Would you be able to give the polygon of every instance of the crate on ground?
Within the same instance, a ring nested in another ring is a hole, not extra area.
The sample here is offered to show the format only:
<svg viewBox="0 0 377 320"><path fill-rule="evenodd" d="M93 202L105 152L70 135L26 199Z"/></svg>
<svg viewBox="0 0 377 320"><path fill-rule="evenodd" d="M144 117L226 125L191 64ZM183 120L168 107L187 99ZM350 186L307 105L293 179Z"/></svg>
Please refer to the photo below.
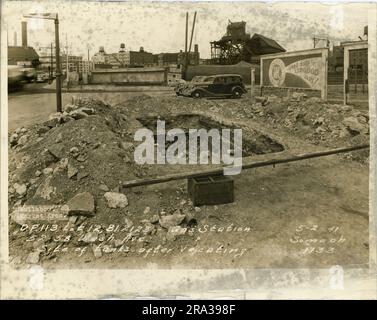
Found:
<svg viewBox="0 0 377 320"><path fill-rule="evenodd" d="M226 176L222 175L215 175L211 176L199 177L188 179L188 193L190 198L195 206L204 205L211 205L231 203L234 202L234 183L232 179Z"/></svg>

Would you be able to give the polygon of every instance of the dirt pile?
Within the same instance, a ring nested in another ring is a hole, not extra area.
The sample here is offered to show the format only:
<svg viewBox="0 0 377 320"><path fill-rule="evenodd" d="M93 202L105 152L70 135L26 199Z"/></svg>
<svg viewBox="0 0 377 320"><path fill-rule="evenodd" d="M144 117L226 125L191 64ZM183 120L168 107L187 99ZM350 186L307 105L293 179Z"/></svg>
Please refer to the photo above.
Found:
<svg viewBox="0 0 377 320"><path fill-rule="evenodd" d="M51 115L49 120L41 124L28 128L17 129L9 138L11 149L9 156L10 186L10 203L18 199L23 190L17 192L14 184L26 185L27 191L22 202L32 201L36 203L42 203L46 200L56 202L65 201L78 192L83 191L95 192L91 188L96 188L100 185L105 185L110 189L115 189L122 178L135 178L136 168L132 168L133 146L133 134L128 131L127 116L105 104L98 101L85 101L78 101L73 105L66 106L64 113ZM133 169L128 170L124 165L126 163ZM59 190L54 189L59 185Z"/></svg>
<svg viewBox="0 0 377 320"><path fill-rule="evenodd" d="M189 201L183 201L179 196L183 193L183 189L176 190L173 205L170 198L158 206L154 205L156 201L161 202L162 194L156 192L157 200L148 200L149 210L146 210L144 203L139 201L137 205L129 206L133 199L139 199L140 191L136 191L126 195L120 192L120 186L123 181L132 180L150 173L158 174L158 169L135 164L133 159L134 143L133 139L135 120L125 108L112 107L101 101L79 99L72 104L65 106L64 112L51 115L48 121L28 128L19 128L9 135L9 199L11 252L26 253L20 262L32 264L47 260L56 259L57 248L63 245L74 250L87 245L91 247L90 257L100 258L104 250L124 250L124 255L133 250L123 244L133 238L133 246L139 249L151 241L144 238L153 236L156 242L171 241L187 232L181 229L185 224L185 214L196 210ZM105 240L104 227L118 223L121 227L116 237L108 240L106 249L98 249L98 245ZM24 214L25 208L31 206L39 212L45 210L51 216L57 213L57 219L47 220L37 218L27 211L26 215L16 214L19 207ZM20 232L20 227L24 225L45 226L43 238L39 238L39 229L32 232L25 226L26 232ZM64 235L57 236L56 230L49 229L50 224L58 225ZM179 222L175 216L183 217Z"/></svg>
<svg viewBox="0 0 377 320"><path fill-rule="evenodd" d="M269 123L280 126L300 137L309 141L314 144L319 144L331 146L365 143L369 142L369 116L367 112L358 110L351 106L335 104L330 104L322 101L318 98L301 99L297 102L296 99L282 98L271 96L268 97L257 97L256 102L249 107L244 109L244 113L250 118L256 118Z"/></svg>

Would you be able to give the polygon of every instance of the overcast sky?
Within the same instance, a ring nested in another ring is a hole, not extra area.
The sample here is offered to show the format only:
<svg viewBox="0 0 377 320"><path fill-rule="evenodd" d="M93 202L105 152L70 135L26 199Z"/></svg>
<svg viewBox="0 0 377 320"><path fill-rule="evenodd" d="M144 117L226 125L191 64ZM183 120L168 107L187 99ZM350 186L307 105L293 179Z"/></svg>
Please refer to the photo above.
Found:
<svg viewBox="0 0 377 320"><path fill-rule="evenodd" d="M107 53L117 52L121 42L125 44L127 50L138 50L142 46L147 51L155 53L166 52L176 52L184 48L185 22L185 12L190 12L189 30L191 30L191 22L195 11L197 11L197 21L192 44L197 43L202 58L210 58L210 41L217 40L225 33L228 21L245 21L247 30L251 35L256 32L272 38L289 51L313 48L313 35L329 37L331 41L354 40L363 35L363 28L368 22L368 8L377 5L359 3L326 5L310 3L281 3L267 4L252 2L212 2L208 3L190 2L146 2L136 1L112 2L55 0L51 1L13 1L5 0L4 6L5 22L8 28L9 45L13 45L13 35L16 30L18 46L21 44L21 28L22 14L32 12L58 12L60 21L60 41L64 46L66 42L66 34L73 54L80 54L86 56L89 47L91 56L98 51L99 46L104 46ZM36 48L40 46L49 46L54 39L54 21L28 19L28 45Z"/></svg>

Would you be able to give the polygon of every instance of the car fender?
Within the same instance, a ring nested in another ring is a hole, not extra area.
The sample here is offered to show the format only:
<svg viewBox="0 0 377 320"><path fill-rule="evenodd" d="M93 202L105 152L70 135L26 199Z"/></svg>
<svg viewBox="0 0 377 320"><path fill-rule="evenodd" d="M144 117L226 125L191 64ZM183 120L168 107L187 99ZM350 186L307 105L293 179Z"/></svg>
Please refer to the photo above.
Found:
<svg viewBox="0 0 377 320"><path fill-rule="evenodd" d="M203 94L207 94L207 95L211 93L205 89L201 87L193 87L195 88L191 88L188 90L189 94L191 94L196 91L199 91L203 93Z"/></svg>
<svg viewBox="0 0 377 320"><path fill-rule="evenodd" d="M239 89L244 93L247 93L247 90L241 86L238 85L234 86L231 90L232 94L234 91L234 90Z"/></svg>

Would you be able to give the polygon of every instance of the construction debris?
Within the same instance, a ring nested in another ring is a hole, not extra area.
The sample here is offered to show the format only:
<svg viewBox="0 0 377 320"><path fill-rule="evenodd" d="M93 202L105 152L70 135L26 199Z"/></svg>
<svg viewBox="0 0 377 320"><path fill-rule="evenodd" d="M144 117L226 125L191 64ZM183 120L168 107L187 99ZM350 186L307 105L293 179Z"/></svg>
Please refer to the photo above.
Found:
<svg viewBox="0 0 377 320"><path fill-rule="evenodd" d="M78 215L91 216L94 214L95 208L94 199L93 195L88 192L84 192L76 195L66 203L69 209L68 211L68 215Z"/></svg>
<svg viewBox="0 0 377 320"><path fill-rule="evenodd" d="M104 195L104 196L107 201L108 206L111 208L123 208L127 206L128 205L128 201L127 196L121 193L113 192L106 192Z"/></svg>

